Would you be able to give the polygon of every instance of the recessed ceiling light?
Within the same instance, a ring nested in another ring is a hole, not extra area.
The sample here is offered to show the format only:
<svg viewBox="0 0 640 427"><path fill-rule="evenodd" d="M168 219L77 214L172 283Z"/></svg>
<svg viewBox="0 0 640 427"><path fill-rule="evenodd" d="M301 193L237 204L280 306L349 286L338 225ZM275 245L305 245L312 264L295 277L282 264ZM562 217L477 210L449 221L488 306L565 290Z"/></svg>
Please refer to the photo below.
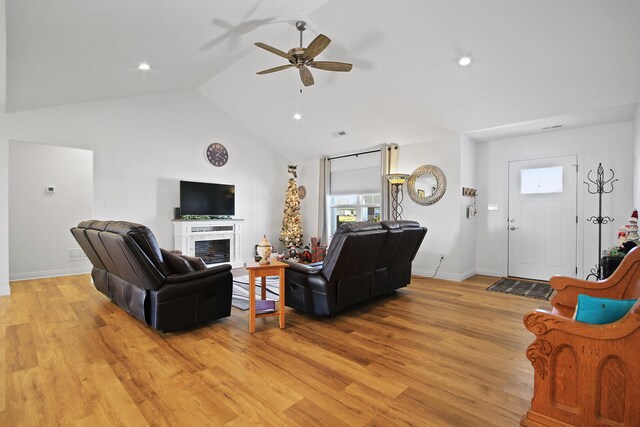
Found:
<svg viewBox="0 0 640 427"><path fill-rule="evenodd" d="M297 120L301 120L302 116L300 113L295 113L293 116L294 119Z"/></svg>
<svg viewBox="0 0 640 427"><path fill-rule="evenodd" d="M472 61L471 57L469 56L463 56L458 60L458 64L461 66L468 66Z"/></svg>
<svg viewBox="0 0 640 427"><path fill-rule="evenodd" d="M145 71L150 70L150 65L147 63L141 63L138 68L139 70L143 70Z"/></svg>

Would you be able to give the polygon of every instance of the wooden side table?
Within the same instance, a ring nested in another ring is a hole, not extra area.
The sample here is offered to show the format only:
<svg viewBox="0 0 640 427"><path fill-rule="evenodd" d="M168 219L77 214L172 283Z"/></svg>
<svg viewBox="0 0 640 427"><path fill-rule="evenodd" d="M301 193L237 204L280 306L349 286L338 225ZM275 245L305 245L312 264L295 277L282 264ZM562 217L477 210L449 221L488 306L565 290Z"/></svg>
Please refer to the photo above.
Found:
<svg viewBox="0 0 640 427"><path fill-rule="evenodd" d="M261 265L256 262L248 262L246 268L249 272L249 332L254 334L256 318L268 317L275 316L279 316L279 325L281 329L285 328L285 270L288 266L288 264L275 260L270 260L270 264ZM256 314L255 282L257 277L261 277L261 299L266 300L266 276L279 276L279 299L278 308L275 312Z"/></svg>

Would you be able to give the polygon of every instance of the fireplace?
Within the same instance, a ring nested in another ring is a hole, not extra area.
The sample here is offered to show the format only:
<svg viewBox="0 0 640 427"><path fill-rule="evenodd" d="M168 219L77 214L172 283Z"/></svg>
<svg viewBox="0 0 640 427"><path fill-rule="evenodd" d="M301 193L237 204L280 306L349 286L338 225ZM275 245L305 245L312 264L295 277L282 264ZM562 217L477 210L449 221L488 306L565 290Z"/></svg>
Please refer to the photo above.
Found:
<svg viewBox="0 0 640 427"><path fill-rule="evenodd" d="M240 226L243 220L239 219L222 219L218 220L174 220L174 235L175 249L180 250L184 255L201 257L208 266L231 264L233 268L243 267L244 263L241 258L240 237Z"/></svg>
<svg viewBox="0 0 640 427"><path fill-rule="evenodd" d="M230 239L217 239L215 240L204 240L195 242L195 256L200 258L207 264L225 263L230 262Z"/></svg>

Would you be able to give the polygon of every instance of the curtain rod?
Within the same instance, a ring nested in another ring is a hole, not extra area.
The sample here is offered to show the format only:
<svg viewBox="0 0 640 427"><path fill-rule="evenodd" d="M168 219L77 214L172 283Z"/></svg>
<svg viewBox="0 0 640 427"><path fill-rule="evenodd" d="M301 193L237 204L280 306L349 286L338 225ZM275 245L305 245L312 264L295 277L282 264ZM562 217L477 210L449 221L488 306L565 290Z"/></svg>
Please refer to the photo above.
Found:
<svg viewBox="0 0 640 427"><path fill-rule="evenodd" d="M378 149L377 150L373 150L364 152L357 153L346 155L339 156L333 157L328 158L328 160L331 160L343 158L350 157L368 154L379 152L382 150Z"/></svg>

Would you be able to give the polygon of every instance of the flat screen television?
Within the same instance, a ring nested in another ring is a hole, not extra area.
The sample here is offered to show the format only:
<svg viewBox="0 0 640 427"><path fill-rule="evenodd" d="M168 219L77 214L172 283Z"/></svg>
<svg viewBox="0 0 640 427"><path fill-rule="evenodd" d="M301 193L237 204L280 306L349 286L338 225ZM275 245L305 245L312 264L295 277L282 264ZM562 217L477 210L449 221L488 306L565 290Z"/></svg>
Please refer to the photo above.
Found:
<svg viewBox="0 0 640 427"><path fill-rule="evenodd" d="M180 181L180 215L187 215L229 216L235 214L235 186L233 185L184 181Z"/></svg>

